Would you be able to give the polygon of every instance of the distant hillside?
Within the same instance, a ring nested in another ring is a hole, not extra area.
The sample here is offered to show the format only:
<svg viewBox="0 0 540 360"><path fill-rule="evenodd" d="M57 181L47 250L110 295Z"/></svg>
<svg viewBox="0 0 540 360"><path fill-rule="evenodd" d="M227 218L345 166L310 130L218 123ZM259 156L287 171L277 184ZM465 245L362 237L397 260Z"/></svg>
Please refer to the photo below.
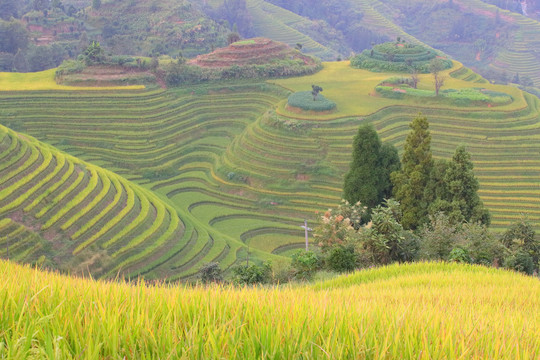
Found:
<svg viewBox="0 0 540 360"><path fill-rule="evenodd" d="M15 5L3 4L5 24L13 14L26 29L26 36L16 36L18 45L3 49L0 39L0 71L37 71L57 66L65 58L74 58L93 40L98 40L112 54L149 55L167 54L176 57L180 52L188 58L207 53L225 45L228 33L238 31L245 38L260 36L283 42L292 47L302 46L302 51L325 60L343 59L383 42L401 39L411 43L425 45L440 50L458 60L490 80L502 83L511 82L530 88L540 86L540 23L535 20L535 13L540 8L537 1L527 1L528 17L520 14L524 8L520 2L491 0L437 0L428 2L423 0L329 0L316 2L309 0L212 0L198 1L186 0L142 1L96 1L100 6L88 0L67 0L63 2L39 2L38 6L27 0ZM0 23L0 31L11 26Z"/></svg>
<svg viewBox="0 0 540 360"><path fill-rule="evenodd" d="M321 20L341 34L340 41L348 46L354 51L358 52L371 47L372 42L379 43L400 37L408 42L419 43L423 42L432 47L441 50L479 72L490 80L501 82L513 81L525 86L540 85L540 53L537 49L540 45L540 23L532 18L502 9L508 6L508 1L500 3L501 9L480 0L463 1L459 0L439 0L430 2L422 0L370 0L366 1L340 0L332 0L314 3L308 0L289 1L281 0L266 0L315 21ZM260 35L274 38L271 31ZM530 1L529 8L536 9L537 5ZM352 39L364 39L368 41L356 42ZM522 7L516 2L509 2L516 6ZM325 41L321 40L321 44L326 45Z"/></svg>
<svg viewBox="0 0 540 360"><path fill-rule="evenodd" d="M522 84L531 85L529 78L535 86L540 86L540 53L537 49L540 45L540 23L517 13L503 10L480 0L462 0L426 2L421 0L379 0L394 11L384 13L396 23L400 25L410 34L443 51L478 71L487 78L501 82L511 81L516 82L516 74Z"/></svg>
<svg viewBox="0 0 540 360"><path fill-rule="evenodd" d="M88 45L91 41L98 41L112 55L127 55L154 56L166 54L176 57L180 54L189 57L209 52L218 47L225 45L228 29L205 16L196 5L186 0L167 0L156 2L142 0L122 1L85 1L83 8L81 2L68 0L64 2L34 2L41 5L37 8L25 2L19 6L6 4L5 9L14 9L13 14L16 18L0 20L0 33L4 34L0 40L0 71L17 71L22 72L43 70L58 66L65 58L76 58Z"/></svg>
<svg viewBox="0 0 540 360"><path fill-rule="evenodd" d="M308 54L314 55L324 60L334 60L341 54L348 54L350 50L341 39L341 34L332 30L327 24L313 21L265 1L261 0L240 0L231 3L242 4L237 6L244 10L244 25L230 23L238 20L237 18L227 14L227 6L229 2L222 0L208 1L207 13L218 20L225 21L231 25L237 25L242 36L249 37L257 36L265 37L288 44L289 46L294 47L299 43L302 47L302 51Z"/></svg>

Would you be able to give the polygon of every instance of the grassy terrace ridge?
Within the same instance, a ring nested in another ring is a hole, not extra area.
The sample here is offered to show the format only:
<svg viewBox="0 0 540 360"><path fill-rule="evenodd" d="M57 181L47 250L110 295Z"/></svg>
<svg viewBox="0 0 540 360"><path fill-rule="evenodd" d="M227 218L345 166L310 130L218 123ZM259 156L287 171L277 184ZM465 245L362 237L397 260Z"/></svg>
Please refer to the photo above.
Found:
<svg viewBox="0 0 540 360"><path fill-rule="evenodd" d="M55 73L56 69L51 69L32 73L12 73L0 72L0 91L25 91L48 90L79 90L83 91L94 90L102 90L102 88L96 87L70 86L57 84L55 80ZM118 89L144 89L145 85L130 85L128 86L112 86L107 88L111 90Z"/></svg>
<svg viewBox="0 0 540 360"><path fill-rule="evenodd" d="M3 164L0 174L0 212L3 226L7 222L19 230L10 232L2 231L4 245L0 251L3 256L7 256L7 242L11 242L10 257L22 262L43 263L75 273L80 270L92 272L97 276L113 271L122 273L128 267L132 272L141 267L140 261L156 255L162 246L172 244L177 241L182 242L183 226L173 208L153 194L108 171L61 152L49 145L0 126L2 137ZM82 269L73 268L68 265L74 255L88 268ZM99 256L95 249L91 252L80 252L89 247L95 247L98 243L103 250ZM120 250L113 251L106 245L114 241L119 242ZM130 203L146 205L151 211L131 206ZM34 250L27 247L29 240L35 243ZM95 221L96 216L107 221Z"/></svg>
<svg viewBox="0 0 540 360"><path fill-rule="evenodd" d="M265 38L260 37L236 42L231 44L227 47L217 49L209 54L200 55L188 62L201 67L219 68L235 66L266 65L277 63L281 63L292 68L293 64L301 68L311 68L316 69L319 61L312 57L303 54L284 43L275 41Z"/></svg>
<svg viewBox="0 0 540 360"><path fill-rule="evenodd" d="M445 263L423 263L391 266L367 270L310 285L293 285L277 287L234 288L225 286L200 287L116 283L61 276L0 260L0 307L4 310L0 322L0 328L10 330L0 333L0 356L8 358L26 358L30 356L70 359L85 359L134 357L139 359L176 358L202 359L309 358L428 359L488 358L493 359L534 359L540 352L540 282L535 278L493 268Z"/></svg>
<svg viewBox="0 0 540 360"><path fill-rule="evenodd" d="M91 184L93 198L68 212L60 223L53 218L59 206L42 220L68 233L77 243L71 250L80 255L100 249L111 253L112 263L103 273L113 276L118 266L133 275L143 275L148 279L166 278L171 281L193 277L204 262L219 261L224 270L245 261L249 244L250 260L288 261L283 255L303 243L302 219L314 220L316 211L335 206L341 197L342 177L349 167L352 139L361 123L371 121L383 139L401 148L409 130L408 123L421 111L429 117L435 157L450 158L457 146L464 143L472 154L482 199L493 215L493 230L503 231L524 212L538 229L540 222L540 151L539 99L512 87L479 83L480 78L458 63L444 73L448 81L443 89L484 88L511 96L512 102L494 107L478 104L465 108L442 102L437 97L396 99L378 97L374 87L397 73L377 73L351 68L347 62L324 63L324 69L315 75L264 82L227 82L164 90L139 90L76 92L52 91L0 92L0 122L20 132L29 134L68 153L122 176L117 182L90 177L88 173L76 184L78 173L67 163L60 168L60 160L46 168L54 177L44 174L24 186L29 192L47 177L59 179L50 185L55 197L65 193L65 204L74 204L75 195ZM325 96L337 102L337 110L330 114L300 114L287 111L285 105L291 92L310 90L313 83L323 87ZM24 163L34 155L26 142L17 145L4 138L2 155L7 159L1 163ZM140 200L144 196L158 199L175 209L167 211ZM171 233L171 213L178 213L179 227L185 226L184 234ZM36 213L41 193L37 192L22 205ZM433 91L431 76L420 75L420 89ZM113 212L113 217L100 216L99 212L85 214L94 202L97 208ZM147 239L147 231L154 231L161 240L152 242ZM134 248L131 265L126 263L130 258L122 246ZM133 235L124 239L118 223ZM97 241L111 229L116 229L117 238L112 235ZM142 252L143 244L152 244L151 254ZM36 171L39 164L26 170L28 174ZM141 185L136 192L131 186L132 182ZM168 236L182 241L162 241ZM122 189L122 196L111 190L107 189ZM69 224L80 227L69 231ZM92 227L103 229L92 233Z"/></svg>

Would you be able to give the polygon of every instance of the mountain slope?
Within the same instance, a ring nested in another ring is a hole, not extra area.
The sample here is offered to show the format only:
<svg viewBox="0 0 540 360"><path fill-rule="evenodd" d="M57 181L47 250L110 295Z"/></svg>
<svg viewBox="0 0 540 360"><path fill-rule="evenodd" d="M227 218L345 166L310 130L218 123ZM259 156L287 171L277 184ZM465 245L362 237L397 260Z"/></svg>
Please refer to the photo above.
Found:
<svg viewBox="0 0 540 360"><path fill-rule="evenodd" d="M16 227L11 232L3 231L6 236L1 252L7 257L7 241L11 243L10 256L23 262L44 262L51 266L74 272L90 272L98 276L110 276L119 272L126 275L149 267L155 261L166 255L164 249L177 248L187 241L183 225L174 209L150 192L133 184L116 174L85 162L29 137L0 126L1 148L0 183L0 211L3 227ZM39 246L27 246L30 241L37 241ZM32 235L28 233L38 233L41 238Z"/></svg>

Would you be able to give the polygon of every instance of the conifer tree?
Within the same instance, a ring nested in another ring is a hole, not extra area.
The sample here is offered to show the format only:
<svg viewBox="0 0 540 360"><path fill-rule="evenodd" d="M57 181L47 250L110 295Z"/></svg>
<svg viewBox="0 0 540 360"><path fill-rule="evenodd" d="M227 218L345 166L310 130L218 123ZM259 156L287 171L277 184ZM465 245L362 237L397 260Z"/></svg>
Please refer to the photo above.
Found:
<svg viewBox="0 0 540 360"><path fill-rule="evenodd" d="M391 194L391 184L389 177L391 172L399 169L400 164L396 149L390 145L383 146L376 131L372 125L367 124L360 127L353 141L353 149L352 160L349 172L346 174L344 184L344 198L352 204L360 201L362 205L368 207L367 215L362 219L365 221L369 220L371 209L380 204L387 197Z"/></svg>
<svg viewBox="0 0 540 360"><path fill-rule="evenodd" d="M441 199L449 204L449 209L448 216L455 221L460 222L466 221L475 223L480 222L486 225L490 224L490 216L488 211L484 206L478 195L479 184L473 172L473 166L470 155L466 150L464 146L459 146L456 150L451 161L448 164L444 177L444 183L447 189L446 196Z"/></svg>
<svg viewBox="0 0 540 360"><path fill-rule="evenodd" d="M391 173L391 180L393 184L393 190L394 196L401 204L403 213L402 224L405 229L415 229L427 221L429 198L426 198L425 189L429 182L430 176L433 166L431 147L431 138L428 121L426 117L419 114L410 124L411 131L406 139L402 161L402 170Z"/></svg>

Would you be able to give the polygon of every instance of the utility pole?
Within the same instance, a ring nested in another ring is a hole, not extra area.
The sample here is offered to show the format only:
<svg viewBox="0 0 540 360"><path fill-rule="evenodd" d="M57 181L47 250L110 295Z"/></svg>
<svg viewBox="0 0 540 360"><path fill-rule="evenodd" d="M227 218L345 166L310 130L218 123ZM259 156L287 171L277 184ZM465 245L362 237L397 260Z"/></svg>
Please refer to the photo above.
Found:
<svg viewBox="0 0 540 360"><path fill-rule="evenodd" d="M301 227L305 229L305 250L308 251L309 243L308 235L308 231L312 231L312 229L308 227L307 223L307 219L304 220L304 225L302 226Z"/></svg>

